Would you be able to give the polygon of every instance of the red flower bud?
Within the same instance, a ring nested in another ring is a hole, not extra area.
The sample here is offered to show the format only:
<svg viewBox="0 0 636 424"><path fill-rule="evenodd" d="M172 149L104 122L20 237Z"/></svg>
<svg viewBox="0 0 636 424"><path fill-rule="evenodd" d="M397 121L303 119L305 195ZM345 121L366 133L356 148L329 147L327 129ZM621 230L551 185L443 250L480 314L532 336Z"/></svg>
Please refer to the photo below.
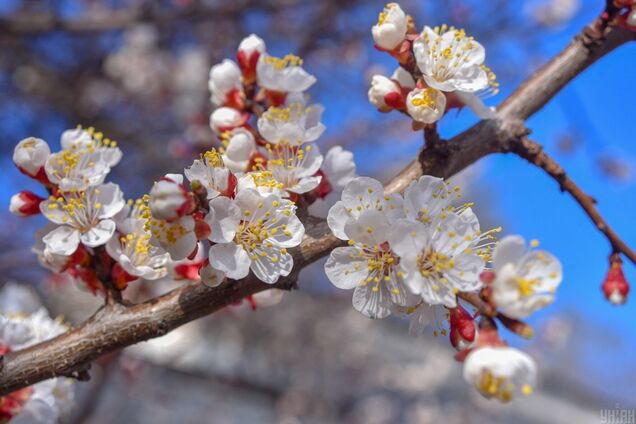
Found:
<svg viewBox="0 0 636 424"><path fill-rule="evenodd" d="M622 265L622 261L618 253L615 253L610 256L610 267L601 288L607 300L616 305L625 303L630 289L629 284L623 272Z"/></svg>
<svg viewBox="0 0 636 424"><path fill-rule="evenodd" d="M10 211L15 215L23 217L35 215L40 213L40 204L44 199L29 191L23 191L12 196L10 203Z"/></svg>
<svg viewBox="0 0 636 424"><path fill-rule="evenodd" d="M455 308L449 309L450 335L449 335L452 346L458 350L462 350L467 348L475 341L476 331L476 326L473 318L459 303Z"/></svg>

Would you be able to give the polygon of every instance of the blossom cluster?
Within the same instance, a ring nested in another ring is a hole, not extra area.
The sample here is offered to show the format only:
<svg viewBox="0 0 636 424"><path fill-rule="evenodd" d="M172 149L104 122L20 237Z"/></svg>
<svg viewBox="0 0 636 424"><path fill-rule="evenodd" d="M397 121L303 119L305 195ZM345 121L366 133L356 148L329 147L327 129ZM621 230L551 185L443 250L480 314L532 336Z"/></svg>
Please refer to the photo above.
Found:
<svg viewBox="0 0 636 424"><path fill-rule="evenodd" d="M553 301L555 292L562 279L561 263L548 252L534 249L539 243L533 240L529 249L521 236L507 236L498 241L496 237L501 228L483 231L470 203L459 203L460 189L434 176L422 176L407 187L403 194L386 192L378 181L364 177L356 178L344 187L341 198L329 211L327 222L334 235L347 242L347 246L334 249L325 265L327 277L339 289L353 289L353 307L370 318L384 318L390 315L411 316L410 332L419 333L426 327L433 326L435 335L448 335L451 345L458 350L457 359L464 362L464 377L485 397L507 402L517 393L530 394L536 383L536 365L528 355L507 345L499 336L494 317L513 332L528 337L532 331L522 320ZM467 105L482 119L493 118L494 112L484 106L478 95L498 92L494 74L484 65L485 53L484 47L462 30L444 25L433 28L425 26L420 34L415 33L413 22L396 3L388 3L371 32L377 48L395 57L400 65L390 77L375 75L369 93L369 101L382 112L398 110L409 115L415 121L414 130L435 123L451 108ZM465 307L469 303L477 307L474 298L497 311L481 317L478 308L471 314Z"/></svg>
<svg viewBox="0 0 636 424"><path fill-rule="evenodd" d="M68 329L60 320L53 320L39 302L39 298L34 300L26 287L10 283L3 287L0 293L0 355L26 348L54 337ZM43 423L52 424L59 421L60 416L68 414L73 403L74 394L72 381L68 378L59 377L23 388L4 396L0 397L0 421L16 423Z"/></svg>
<svg viewBox="0 0 636 424"><path fill-rule="evenodd" d="M397 3L389 3L380 14L377 23L371 30L377 48L390 54L398 60L400 66L394 71L390 78L382 75L374 75L368 94L369 101L382 112L398 110L408 114L418 124L433 124L442 118L449 109L467 106L478 116L483 119L494 118L494 111L483 104L481 98L487 95L495 94L500 90L495 75L485 64L485 48L463 30L445 25L433 27L425 26L418 35L411 20Z"/></svg>

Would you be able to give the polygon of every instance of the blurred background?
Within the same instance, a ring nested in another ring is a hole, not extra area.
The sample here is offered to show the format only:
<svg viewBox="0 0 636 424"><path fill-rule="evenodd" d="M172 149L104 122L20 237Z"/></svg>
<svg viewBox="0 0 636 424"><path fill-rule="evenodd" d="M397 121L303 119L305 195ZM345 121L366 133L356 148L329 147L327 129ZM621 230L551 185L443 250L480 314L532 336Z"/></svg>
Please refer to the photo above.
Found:
<svg viewBox="0 0 636 424"><path fill-rule="evenodd" d="M288 294L275 307L236 305L161 338L106 358L93 368L93 381L78 384L78 407L67 423L243 423L264 422L299 423L483 423L599 423L601 409L636 408L635 313L633 303L613 308L599 291L607 268L608 245L571 198L561 193L553 180L515 156L496 156L485 159L456 177L487 227L502 225L505 232L536 238L563 261L565 277L554 304L531 319L538 336L529 342L508 334L505 338L532 354L540 366L540 386L533 396L502 406L481 399L461 379L461 365L454 362L447 340L428 334L416 339L407 335L407 322L397 320L371 321L350 308L350 292L337 291L327 282L319 263L302 272L299 291ZM140 197L165 172L180 172L198 153L216 142L208 126L210 107L207 79L210 66L235 54L239 40L253 32L265 39L269 52L279 56L292 51L305 59L305 69L319 77L310 94L327 108L322 120L329 129L319 142L323 152L336 143L354 152L359 174L387 180L414 157L421 144L421 134L411 132L410 123L399 114L379 114L365 98L372 74L391 75L396 62L373 48L370 30L385 2L353 0L110 0L1 0L0 5L0 176L0 283L31 284L53 312L77 323L100 306L100 300L39 268L31 250L34 230L44 225L43 219L22 220L8 213L10 195L24 189L40 189L19 173L10 160L14 145L27 135L43 138L56 150L62 130L78 125L93 126L118 143L126 155L108 178L122 186L128 198ZM599 201L600 211L629 245L636 245L634 172L636 147L633 125L636 72L636 45L625 45L582 74L527 123L534 135L582 187ZM487 63L497 74L503 92L486 103L496 105L523 80L560 49L604 8L603 0L415 0L399 2L419 26L446 23L461 27L487 47ZM450 138L477 120L468 110L445 117L440 124L441 137ZM147 294L164 292L179 283L167 281L143 288ZM636 283L636 269L626 263L627 279Z"/></svg>

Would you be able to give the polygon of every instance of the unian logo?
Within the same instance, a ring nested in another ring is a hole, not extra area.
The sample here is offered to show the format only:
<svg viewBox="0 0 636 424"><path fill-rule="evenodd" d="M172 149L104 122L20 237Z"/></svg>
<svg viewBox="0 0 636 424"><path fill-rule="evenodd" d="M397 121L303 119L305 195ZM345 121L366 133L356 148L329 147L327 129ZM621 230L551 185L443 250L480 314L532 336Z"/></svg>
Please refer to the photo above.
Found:
<svg viewBox="0 0 636 424"><path fill-rule="evenodd" d="M636 409L628 409L620 408L620 404L619 406L618 403L614 409L600 409L600 424L636 424Z"/></svg>

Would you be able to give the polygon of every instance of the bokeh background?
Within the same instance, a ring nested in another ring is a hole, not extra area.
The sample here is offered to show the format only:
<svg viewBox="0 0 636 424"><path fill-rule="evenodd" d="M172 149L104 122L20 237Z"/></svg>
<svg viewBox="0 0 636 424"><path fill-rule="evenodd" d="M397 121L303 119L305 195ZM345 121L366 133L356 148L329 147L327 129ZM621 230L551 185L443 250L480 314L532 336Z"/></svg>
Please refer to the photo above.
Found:
<svg viewBox="0 0 636 424"><path fill-rule="evenodd" d="M326 281L318 264L303 272L300 291L285 295L280 305L252 309L237 305L160 339L108 357L94 367L93 382L78 384L79 405L67 422L116 423L223 423L266 422L304 423L340 422L363 423L600 422L600 409L636 408L635 311L632 303L613 308L599 290L607 268L608 245L571 198L561 193L553 180L515 156L488 157L456 177L488 226L502 225L505 232L537 239L564 262L565 278L554 304L531 319L538 337L526 342L507 334L508 340L531 353L541 365L541 383L536 395L502 407L480 399L464 384L446 340L427 335L417 339L408 336L405 321L372 322L350 308L350 293L336 291ZM390 74L396 65L390 57L375 50L369 33L384 2L353 0L102 0L1 0L0 5L0 206L0 281L32 285L53 311L77 322L98 308L99 300L40 269L31 250L34 230L43 225L42 219L23 220L8 214L9 197L22 189L39 189L11 165L12 146L27 135L43 138L57 149L62 130L78 125L94 126L119 143L126 156L110 175L131 199L140 196L165 172L179 172L204 148L216 142L207 124L211 106L206 81L210 66L226 57L233 58L240 39L253 32L263 37L273 55L293 52L304 57L306 69L320 79L310 94L327 108L323 120L329 129L319 142L323 151L336 143L354 151L359 173L385 180L410 161L420 147L421 137L400 114L378 114L365 98L372 74ZM600 211L630 246L636 245L635 120L636 45L626 45L598 62L566 88L528 123L534 137L562 164L576 182L599 201ZM603 10L603 0L413 0L400 3L420 26L447 23L462 27L486 46L488 64L497 74L503 92L486 103L494 106ZM477 120L468 110L445 117L439 127L443 137L451 137ZM154 294L175 285L167 282L144 288ZM626 263L627 278L636 282L636 269Z"/></svg>

